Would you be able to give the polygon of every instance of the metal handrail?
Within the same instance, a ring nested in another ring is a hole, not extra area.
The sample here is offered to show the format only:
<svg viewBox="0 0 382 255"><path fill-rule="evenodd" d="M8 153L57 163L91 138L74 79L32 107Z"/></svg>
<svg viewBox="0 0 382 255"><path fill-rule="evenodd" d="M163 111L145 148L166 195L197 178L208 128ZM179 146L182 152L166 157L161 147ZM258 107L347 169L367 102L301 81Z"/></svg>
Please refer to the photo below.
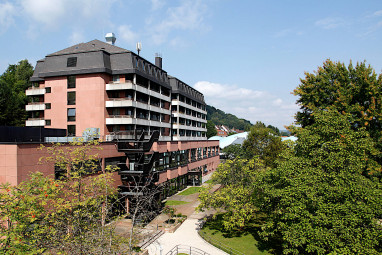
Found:
<svg viewBox="0 0 382 255"><path fill-rule="evenodd" d="M176 255L180 253L185 253L191 255L210 255L210 254L202 250L201 249L186 245L177 245L169 251L166 255Z"/></svg>

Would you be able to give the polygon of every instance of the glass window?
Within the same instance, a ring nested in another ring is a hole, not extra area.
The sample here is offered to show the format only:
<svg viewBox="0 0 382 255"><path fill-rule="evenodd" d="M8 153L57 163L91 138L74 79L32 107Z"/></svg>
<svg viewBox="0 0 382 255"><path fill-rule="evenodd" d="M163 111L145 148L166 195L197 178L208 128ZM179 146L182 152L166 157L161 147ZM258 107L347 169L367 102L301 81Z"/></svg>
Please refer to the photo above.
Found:
<svg viewBox="0 0 382 255"><path fill-rule="evenodd" d="M75 136L76 134L76 126L74 125L68 125L67 128L67 136Z"/></svg>
<svg viewBox="0 0 382 255"><path fill-rule="evenodd" d="M67 104L70 105L75 105L76 103L76 92L67 92Z"/></svg>
<svg viewBox="0 0 382 255"><path fill-rule="evenodd" d="M120 81L120 76L118 75L113 75L113 82L115 83L119 83Z"/></svg>
<svg viewBox="0 0 382 255"><path fill-rule="evenodd" d="M47 93L51 93L51 87L45 87L46 94Z"/></svg>
<svg viewBox="0 0 382 255"><path fill-rule="evenodd" d="M76 86L76 76L68 76L67 79L67 88L75 88Z"/></svg>
<svg viewBox="0 0 382 255"><path fill-rule="evenodd" d="M47 109L51 109L51 103L47 103L45 104L46 108Z"/></svg>
<svg viewBox="0 0 382 255"><path fill-rule="evenodd" d="M46 121L45 119L45 126L50 126L51 124L51 120L47 119Z"/></svg>
<svg viewBox="0 0 382 255"><path fill-rule="evenodd" d="M76 109L74 108L71 108L67 109L67 120L70 121L75 121L76 119Z"/></svg>

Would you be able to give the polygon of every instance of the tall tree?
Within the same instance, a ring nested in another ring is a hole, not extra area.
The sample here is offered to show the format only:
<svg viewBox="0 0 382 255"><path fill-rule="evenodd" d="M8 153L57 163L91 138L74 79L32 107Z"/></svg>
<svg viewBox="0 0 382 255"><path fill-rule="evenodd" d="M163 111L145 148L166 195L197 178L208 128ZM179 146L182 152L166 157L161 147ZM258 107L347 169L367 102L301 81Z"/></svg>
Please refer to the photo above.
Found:
<svg viewBox="0 0 382 255"><path fill-rule="evenodd" d="M29 78L33 75L33 66L26 60L22 60L16 65L10 65L4 73L0 77L0 125L13 126L24 126L27 115L25 110L25 106L27 103L27 98L25 94L25 90L30 86Z"/></svg>
<svg viewBox="0 0 382 255"><path fill-rule="evenodd" d="M209 138L213 136L217 135L217 132L215 128L215 124L211 121L208 120L207 123L207 135L206 133L207 137L208 138Z"/></svg>
<svg viewBox="0 0 382 255"><path fill-rule="evenodd" d="M351 62L347 68L343 63L328 60L313 73L305 72L305 78L301 79L301 83L294 91L294 95L300 96L297 101L300 105L301 109L296 116L297 123L304 127L312 124L314 120L312 114L324 110L328 107L334 107L338 112L351 114L350 123L352 124L352 128L357 129L364 126L372 138L379 144L382 149L382 143L380 139L382 136L382 75L377 75L372 67L364 62L357 63L355 68Z"/></svg>
<svg viewBox="0 0 382 255"><path fill-rule="evenodd" d="M257 122L251 129L246 140L243 143L243 147L245 154L247 158L251 158L254 156L259 156L260 159L263 160L265 166L270 167L275 167L275 160L277 159L283 148L283 144L280 137L276 134L274 130L266 127L262 122Z"/></svg>
<svg viewBox="0 0 382 255"><path fill-rule="evenodd" d="M380 169L380 165L367 156L378 153L375 149L373 141L364 127L354 131L349 120L354 117L350 114L341 114L334 108L326 111L315 112L310 116L313 124L297 131L298 141L293 150L286 150L278 167L265 172L255 186L260 195L259 208L268 214L268 221L264 226L262 236L266 238L275 238L280 240L285 254L380 254L382 250L382 227L380 221L382 217L382 188L380 183L367 176L373 171Z"/></svg>

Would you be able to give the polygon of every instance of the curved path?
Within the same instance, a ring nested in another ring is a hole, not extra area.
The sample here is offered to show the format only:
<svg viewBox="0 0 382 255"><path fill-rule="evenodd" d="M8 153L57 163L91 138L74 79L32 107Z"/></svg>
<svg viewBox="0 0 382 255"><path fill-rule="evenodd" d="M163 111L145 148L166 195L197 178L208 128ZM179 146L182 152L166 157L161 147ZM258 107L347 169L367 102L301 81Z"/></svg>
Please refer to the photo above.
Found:
<svg viewBox="0 0 382 255"><path fill-rule="evenodd" d="M195 212L185 220L181 226L173 233L166 233L164 234L147 248L150 255L164 255L177 245L180 244L191 246L202 250L211 255L225 255L228 254L210 244L200 237L197 231L199 227L199 222L205 217L206 213L197 213Z"/></svg>

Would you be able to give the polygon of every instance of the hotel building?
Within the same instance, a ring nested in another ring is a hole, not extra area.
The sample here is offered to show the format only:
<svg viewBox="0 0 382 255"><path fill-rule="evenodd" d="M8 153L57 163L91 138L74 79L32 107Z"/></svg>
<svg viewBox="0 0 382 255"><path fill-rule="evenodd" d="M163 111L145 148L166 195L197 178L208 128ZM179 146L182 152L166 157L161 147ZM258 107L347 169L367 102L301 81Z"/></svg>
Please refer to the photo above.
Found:
<svg viewBox="0 0 382 255"><path fill-rule="evenodd" d="M114 34L108 34L107 43L97 40L75 45L48 55L43 59L38 61L31 81L33 86L25 92L31 101L25 106L29 116L25 126L35 130L58 129L66 129L66 137L54 137L47 135L40 135L39 141L24 139L20 141L0 141L0 177L0 182L9 182L16 185L26 178L29 172L38 170L48 174L58 174L53 165L38 165L38 159L45 153L37 150L40 143L61 142L69 141L75 137L88 137L90 131L100 139L103 150L99 153L101 169L111 164L120 166L120 171L115 173L115 181L122 191L129 192L129 186L133 177L154 174L153 182L157 184L164 183L169 187L166 196L190 184L202 183L202 176L214 171L219 163L219 141L208 141L206 137L206 109L203 95L177 78L170 76L162 68L162 58L157 54L154 64L132 52L114 45Z"/></svg>

